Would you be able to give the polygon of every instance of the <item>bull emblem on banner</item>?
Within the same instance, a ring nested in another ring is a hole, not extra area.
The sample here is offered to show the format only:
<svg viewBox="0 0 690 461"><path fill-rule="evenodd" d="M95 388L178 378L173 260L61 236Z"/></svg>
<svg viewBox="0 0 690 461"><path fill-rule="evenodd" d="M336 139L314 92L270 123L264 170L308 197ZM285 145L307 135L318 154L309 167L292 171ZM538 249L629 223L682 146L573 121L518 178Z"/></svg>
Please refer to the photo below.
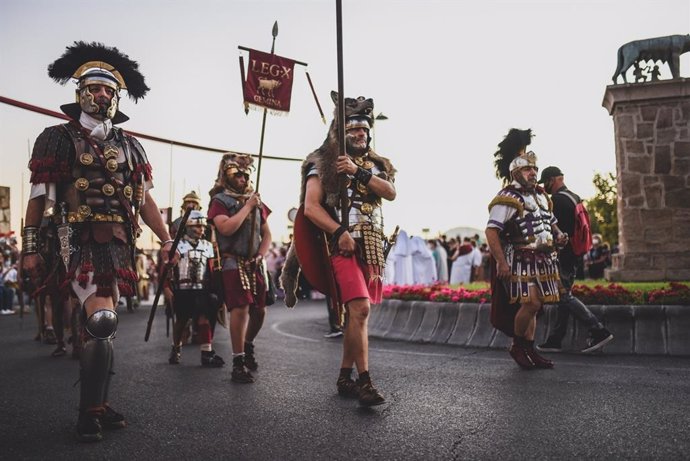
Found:
<svg viewBox="0 0 690 461"><path fill-rule="evenodd" d="M273 90L276 89L282 85L282 81L279 80L269 79L258 77L258 84L257 93L261 93L264 97L268 97L275 98Z"/></svg>

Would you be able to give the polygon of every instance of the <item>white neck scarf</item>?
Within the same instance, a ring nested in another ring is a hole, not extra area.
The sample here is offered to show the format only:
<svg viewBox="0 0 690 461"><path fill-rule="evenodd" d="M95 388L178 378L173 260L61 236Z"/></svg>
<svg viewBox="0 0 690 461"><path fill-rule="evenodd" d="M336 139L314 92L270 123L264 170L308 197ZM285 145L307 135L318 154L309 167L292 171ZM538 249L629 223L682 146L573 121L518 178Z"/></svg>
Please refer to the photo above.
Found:
<svg viewBox="0 0 690 461"><path fill-rule="evenodd" d="M101 140L107 139L112 129L112 121L108 119L102 121L97 119L82 111L81 113L79 123L85 128L91 131L91 136Z"/></svg>

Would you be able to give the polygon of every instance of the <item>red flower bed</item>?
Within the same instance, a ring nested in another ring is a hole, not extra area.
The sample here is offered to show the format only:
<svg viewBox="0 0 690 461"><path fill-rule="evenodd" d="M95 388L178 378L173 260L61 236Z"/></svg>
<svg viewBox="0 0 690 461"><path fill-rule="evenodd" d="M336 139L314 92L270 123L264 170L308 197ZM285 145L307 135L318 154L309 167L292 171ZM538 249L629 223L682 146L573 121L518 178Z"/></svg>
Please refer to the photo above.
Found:
<svg viewBox="0 0 690 461"><path fill-rule="evenodd" d="M481 303L491 301L490 289L468 290L462 287L456 288L452 288L447 285L439 284L433 285L420 285L400 286L390 285L384 286L383 293L383 297L387 299L415 300L445 302L472 302Z"/></svg>
<svg viewBox="0 0 690 461"><path fill-rule="evenodd" d="M608 286L598 285L591 287L584 285L574 285L572 291L573 295L579 299L585 304L602 305L619 305L644 304L643 299L642 292L638 290L633 291L629 290L622 286L611 282Z"/></svg>
<svg viewBox="0 0 690 461"><path fill-rule="evenodd" d="M647 304L685 305L690 305L690 286L675 282L671 282L669 288L663 289L652 290L645 294Z"/></svg>
<svg viewBox="0 0 690 461"><path fill-rule="evenodd" d="M593 287L578 284L573 287L573 295L580 299L583 303L591 305L637 305L641 304L662 305L690 305L690 286L672 281L669 288L646 291L638 290L630 290L618 284L612 283L608 285L597 285ZM383 290L383 298L388 299L415 300L445 302L472 302L477 303L490 302L491 294L489 289L469 290L463 287L454 288L441 284L432 285L412 285L406 286L386 285Z"/></svg>

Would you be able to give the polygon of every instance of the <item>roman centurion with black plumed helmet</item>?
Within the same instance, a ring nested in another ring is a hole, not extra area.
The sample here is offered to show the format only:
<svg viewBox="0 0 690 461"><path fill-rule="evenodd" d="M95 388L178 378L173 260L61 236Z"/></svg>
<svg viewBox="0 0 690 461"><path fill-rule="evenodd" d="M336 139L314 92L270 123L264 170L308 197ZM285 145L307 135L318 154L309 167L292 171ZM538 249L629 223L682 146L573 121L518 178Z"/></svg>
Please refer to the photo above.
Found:
<svg viewBox="0 0 690 461"><path fill-rule="evenodd" d="M48 67L48 75L61 85L76 79L76 102L63 105L61 109L72 119L69 123L48 127L36 139L29 165L32 187L23 230L23 268L39 287L56 286L63 292L58 295L72 295L81 302L85 341L81 353L80 385L81 389L77 435L79 441L96 441L102 439L102 428L125 427L124 417L109 406L108 392L113 366L113 340L117 327L116 306L120 295L134 295L137 276L134 265L135 240L139 230L138 221L140 216L163 243L161 254L166 261L172 242L155 202L148 191L152 186L151 168L143 148L137 140L114 125L129 120L120 110L120 91L124 89L135 102L144 97L149 89L136 63L116 48L97 43L76 42ZM47 217L58 238L53 267L45 267L38 255L37 240L42 217Z"/></svg>
<svg viewBox="0 0 690 461"><path fill-rule="evenodd" d="M494 155L497 178L502 179L504 186L489 205L489 218L486 231L487 241L496 264L492 273L492 306L491 321L495 327L515 339L509 353L522 368L552 368L554 363L538 355L533 346L536 315L544 302L553 303L559 301L560 281L558 265L555 251L567 238L558 228L556 219L553 214L551 201L546 193L537 183L537 159L534 153L525 151L532 138L531 130L523 130L512 128L499 145Z"/></svg>
<svg viewBox="0 0 690 461"><path fill-rule="evenodd" d="M119 111L120 91L124 89L133 101L137 102L145 96L149 89L145 82L143 75L138 71L138 64L122 53L116 48L97 43L74 42L61 57L49 66L48 71L50 77L61 85L75 78L77 85L76 92L76 103L68 104L61 106L62 111L74 119L79 119L79 111L92 115L99 115L110 120L115 124L125 122L129 118ZM98 102L93 93L94 85L102 85L112 90L112 98L106 103Z"/></svg>

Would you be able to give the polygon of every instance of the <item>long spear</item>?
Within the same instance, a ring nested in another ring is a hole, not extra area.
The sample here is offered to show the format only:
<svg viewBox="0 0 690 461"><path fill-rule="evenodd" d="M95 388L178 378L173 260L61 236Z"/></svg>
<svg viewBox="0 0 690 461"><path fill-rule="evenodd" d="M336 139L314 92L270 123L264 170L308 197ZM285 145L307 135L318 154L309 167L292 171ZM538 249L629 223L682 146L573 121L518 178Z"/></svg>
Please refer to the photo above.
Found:
<svg viewBox="0 0 690 461"><path fill-rule="evenodd" d="M145 335L145 341L148 341L150 336L152 326L156 310L161 294L162 294L169 270L172 266L171 262L174 257L180 241L185 232L187 221L193 209L192 205L186 209L181 222L178 228L169 252L168 261L161 269L159 277L159 283L154 300L153 304L151 308Z"/></svg>
<svg viewBox="0 0 690 461"><path fill-rule="evenodd" d="M259 189L261 173L261 169L263 154L263 149L265 133L265 129L267 116L267 108L264 106L260 140L258 165L257 170L256 186L254 192L254 193L258 193ZM252 209L250 225L250 235L248 247L248 257L252 259L255 255L251 254L255 234L256 212ZM271 55L273 55L275 50L275 40L278 34L278 25L277 20L274 23L272 30L272 37Z"/></svg>
<svg viewBox="0 0 690 461"><path fill-rule="evenodd" d="M344 94L343 59L342 14L342 0L336 0L337 43L338 88L338 127L339 155L344 154L346 146L345 141L345 117ZM347 178L345 173L341 173L339 179L341 218L341 225L345 227L349 227L349 214L348 199Z"/></svg>

